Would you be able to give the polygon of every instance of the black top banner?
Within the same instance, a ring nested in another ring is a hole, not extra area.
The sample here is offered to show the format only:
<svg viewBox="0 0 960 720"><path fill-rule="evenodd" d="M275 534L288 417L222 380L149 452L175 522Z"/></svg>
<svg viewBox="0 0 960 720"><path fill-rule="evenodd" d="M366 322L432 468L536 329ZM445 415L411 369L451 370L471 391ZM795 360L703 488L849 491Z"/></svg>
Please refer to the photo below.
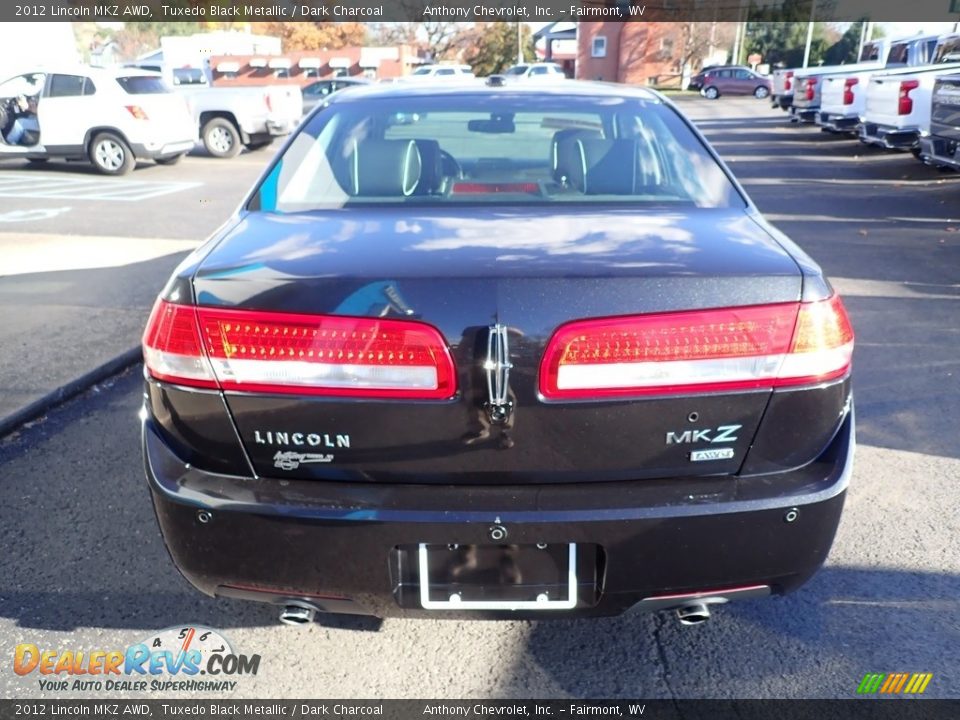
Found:
<svg viewBox="0 0 960 720"><path fill-rule="evenodd" d="M326 718L330 720L412 720L420 718L447 720L454 718L481 720L528 718L551 720L614 718L647 720L953 720L960 715L960 701L905 699L772 701L766 700L729 701L687 700L668 701L620 700L317 700L128 700L107 698L100 700L0 700L0 720L31 718L35 720L89 718L93 720L140 717L162 720L170 718Z"/></svg>
<svg viewBox="0 0 960 720"><path fill-rule="evenodd" d="M122 0L116 2L90 2L86 0L15 1L0 3L0 21L286 21L290 22L349 21L431 21L496 22L615 21L620 22L781 20L854 21L864 19L876 21L960 21L960 0L915 0L905 3L894 0L366 0Z"/></svg>

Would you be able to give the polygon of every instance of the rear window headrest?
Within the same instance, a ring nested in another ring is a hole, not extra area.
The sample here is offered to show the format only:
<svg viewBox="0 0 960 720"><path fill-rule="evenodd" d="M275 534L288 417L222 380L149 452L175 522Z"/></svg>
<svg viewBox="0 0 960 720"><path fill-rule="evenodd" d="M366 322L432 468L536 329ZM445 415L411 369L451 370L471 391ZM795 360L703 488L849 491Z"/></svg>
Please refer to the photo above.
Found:
<svg viewBox="0 0 960 720"><path fill-rule="evenodd" d="M355 141L348 161L349 165L350 186L347 191L354 196L403 197L410 196L415 192L420 181L422 166L420 153L414 140L386 140L369 138L361 141Z"/></svg>
<svg viewBox="0 0 960 720"><path fill-rule="evenodd" d="M571 138L560 142L558 148L558 165L557 172L569 185L585 194L594 195L608 194L615 195L628 195L636 193L638 163L636 139Z"/></svg>
<svg viewBox="0 0 960 720"><path fill-rule="evenodd" d="M559 170L561 146L565 143L578 138L591 138L598 139L602 137L602 132L598 129L572 128L567 128L555 132L552 139L551 148L551 169L555 179L559 182L560 178Z"/></svg>

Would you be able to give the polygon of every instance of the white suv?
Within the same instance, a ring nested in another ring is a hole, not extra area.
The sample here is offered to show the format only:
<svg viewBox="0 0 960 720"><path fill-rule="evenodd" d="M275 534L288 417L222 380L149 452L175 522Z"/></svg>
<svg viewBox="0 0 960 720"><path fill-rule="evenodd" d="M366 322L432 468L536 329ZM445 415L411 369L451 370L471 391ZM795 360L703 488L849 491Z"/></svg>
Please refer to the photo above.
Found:
<svg viewBox="0 0 960 720"><path fill-rule="evenodd" d="M407 79L420 80L452 80L472 78L475 77L471 68L467 65L441 64L435 64L433 65L424 65L417 68Z"/></svg>
<svg viewBox="0 0 960 720"><path fill-rule="evenodd" d="M541 63L527 63L515 65L506 70L501 74L509 81L520 81L543 82L565 80L566 76L562 68L557 64L550 62L543 62Z"/></svg>
<svg viewBox="0 0 960 720"><path fill-rule="evenodd" d="M43 162L51 158L89 160L100 172L111 175L125 174L134 167L137 159L149 159L171 165L193 148L197 140L197 129L186 101L167 86L159 74L136 69L106 69L83 66L36 69L11 77L0 84L0 158L25 158L34 162Z"/></svg>

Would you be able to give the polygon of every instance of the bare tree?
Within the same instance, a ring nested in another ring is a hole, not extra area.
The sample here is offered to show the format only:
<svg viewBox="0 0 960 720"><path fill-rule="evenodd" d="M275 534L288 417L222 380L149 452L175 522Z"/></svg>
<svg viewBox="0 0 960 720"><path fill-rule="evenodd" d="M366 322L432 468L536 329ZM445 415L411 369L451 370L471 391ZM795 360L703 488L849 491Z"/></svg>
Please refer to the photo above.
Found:
<svg viewBox="0 0 960 720"><path fill-rule="evenodd" d="M425 41L422 46L430 53L432 58L436 60L445 59L456 59L469 43L465 42L472 34L469 30L465 29L463 23L451 22L423 22L421 26Z"/></svg>
<svg viewBox="0 0 960 720"><path fill-rule="evenodd" d="M679 28L680 40L676 59L680 75L685 77L689 71L699 69L703 59L719 48L723 48L729 46L735 30L732 23L708 22L686 22L677 24Z"/></svg>

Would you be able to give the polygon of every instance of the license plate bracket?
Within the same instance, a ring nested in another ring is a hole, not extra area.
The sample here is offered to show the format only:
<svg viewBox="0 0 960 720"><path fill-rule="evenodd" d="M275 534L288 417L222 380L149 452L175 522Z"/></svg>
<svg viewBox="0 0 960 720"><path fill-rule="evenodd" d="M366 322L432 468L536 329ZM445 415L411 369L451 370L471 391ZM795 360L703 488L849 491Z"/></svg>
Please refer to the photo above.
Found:
<svg viewBox="0 0 960 720"><path fill-rule="evenodd" d="M421 607L432 610L565 610L577 607L577 544L529 545L432 545L421 543L418 548L419 584Z"/></svg>

